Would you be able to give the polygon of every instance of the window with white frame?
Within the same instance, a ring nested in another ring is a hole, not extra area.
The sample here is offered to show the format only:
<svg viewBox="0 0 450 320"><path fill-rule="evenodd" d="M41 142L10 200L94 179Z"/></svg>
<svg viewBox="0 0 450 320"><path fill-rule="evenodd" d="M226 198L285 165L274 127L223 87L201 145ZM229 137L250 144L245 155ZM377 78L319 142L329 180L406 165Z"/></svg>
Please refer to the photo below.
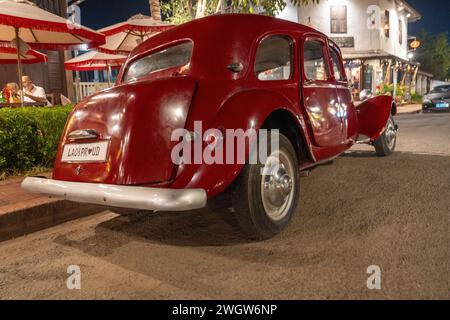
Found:
<svg viewBox="0 0 450 320"><path fill-rule="evenodd" d="M345 5L332 5L330 8L331 33L336 34L342 34L347 33L347 6Z"/></svg>

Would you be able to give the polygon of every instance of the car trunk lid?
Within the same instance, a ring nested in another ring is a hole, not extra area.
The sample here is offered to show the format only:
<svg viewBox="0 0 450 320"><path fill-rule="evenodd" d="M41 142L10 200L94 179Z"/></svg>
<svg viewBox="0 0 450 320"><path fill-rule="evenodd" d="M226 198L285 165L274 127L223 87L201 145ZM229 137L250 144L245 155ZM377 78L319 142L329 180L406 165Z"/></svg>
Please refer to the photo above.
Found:
<svg viewBox="0 0 450 320"><path fill-rule="evenodd" d="M177 142L171 140L171 134L175 129L184 128L187 116L196 85L194 78L182 76L169 78L125 84L92 96L79 104L70 115L59 147L53 177L60 180L83 182L95 182L113 184L147 184L164 183L171 180L175 164L171 160L171 150ZM67 145L93 143L106 142L107 146L106 161L64 161L62 152L69 152L63 148ZM91 137L79 139L73 138L82 131L95 134Z"/></svg>

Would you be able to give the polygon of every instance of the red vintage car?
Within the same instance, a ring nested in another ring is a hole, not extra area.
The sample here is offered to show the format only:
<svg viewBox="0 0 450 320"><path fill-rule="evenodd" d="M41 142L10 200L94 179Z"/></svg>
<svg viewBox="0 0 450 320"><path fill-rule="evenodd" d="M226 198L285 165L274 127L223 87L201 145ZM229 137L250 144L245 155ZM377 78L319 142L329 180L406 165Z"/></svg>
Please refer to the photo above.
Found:
<svg viewBox="0 0 450 320"><path fill-rule="evenodd" d="M356 143L374 144L377 155L384 156L393 152L396 142L396 126L391 115L394 105L390 96L377 96L366 100L357 106L353 102L339 47L323 34L307 26L265 16L236 14L211 16L184 24L154 36L133 51L121 70L115 87L92 96L79 103L69 116L58 150L52 179L30 177L24 180L23 187L29 191L74 201L123 208L156 211L182 211L202 208L222 195L229 196L234 213L242 229L251 239L271 238L287 226L298 206L300 177L312 168L331 161ZM248 161L258 137L245 140L244 162L173 162L173 150L180 142L173 139L173 133L179 129L185 130L184 143L200 143L201 148L222 141L223 146L229 143L219 134L229 130L277 132L278 146L270 149L266 161L254 163ZM195 128L198 122L211 134L203 135ZM274 154L278 160L272 161Z"/></svg>

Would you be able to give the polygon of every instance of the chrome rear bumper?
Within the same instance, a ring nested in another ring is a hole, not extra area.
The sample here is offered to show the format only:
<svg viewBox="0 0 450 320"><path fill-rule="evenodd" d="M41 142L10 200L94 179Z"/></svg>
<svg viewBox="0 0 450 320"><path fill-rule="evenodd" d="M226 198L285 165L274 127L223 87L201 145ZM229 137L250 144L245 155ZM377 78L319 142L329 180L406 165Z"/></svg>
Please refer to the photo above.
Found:
<svg viewBox="0 0 450 320"><path fill-rule="evenodd" d="M22 183L22 188L32 193L36 193L77 202L95 204L108 206L159 211L182 211L198 209L206 206L207 198L205 189L171 189L131 186L89 183L70 182L36 177L28 177Z"/></svg>

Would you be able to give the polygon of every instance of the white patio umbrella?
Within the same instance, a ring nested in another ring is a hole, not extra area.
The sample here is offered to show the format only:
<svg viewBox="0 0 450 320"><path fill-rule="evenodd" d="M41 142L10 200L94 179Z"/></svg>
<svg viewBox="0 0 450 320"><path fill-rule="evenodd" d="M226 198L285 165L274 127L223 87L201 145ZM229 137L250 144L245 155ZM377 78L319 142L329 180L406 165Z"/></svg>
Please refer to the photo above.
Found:
<svg viewBox="0 0 450 320"><path fill-rule="evenodd" d="M112 68L118 68L126 61L127 57L126 55L116 55L93 51L88 52L65 62L65 70L79 71L100 70L108 69L108 83L111 84L111 72Z"/></svg>
<svg viewBox="0 0 450 320"><path fill-rule="evenodd" d="M105 36L88 28L68 22L65 18L61 17L39 8L31 2L23 0L0 0L0 41L4 47L10 43L17 48L18 58L18 71L20 88L22 93L21 68L21 53L24 54L23 42L33 48L39 48L53 50L75 48L81 45L98 46L105 43Z"/></svg>
<svg viewBox="0 0 450 320"><path fill-rule="evenodd" d="M106 44L99 47L96 49L99 51L112 54L128 54L141 43L157 33L173 28L174 26L161 21L157 21L150 17L140 14L138 14L123 22L98 30L98 31L106 36Z"/></svg>

